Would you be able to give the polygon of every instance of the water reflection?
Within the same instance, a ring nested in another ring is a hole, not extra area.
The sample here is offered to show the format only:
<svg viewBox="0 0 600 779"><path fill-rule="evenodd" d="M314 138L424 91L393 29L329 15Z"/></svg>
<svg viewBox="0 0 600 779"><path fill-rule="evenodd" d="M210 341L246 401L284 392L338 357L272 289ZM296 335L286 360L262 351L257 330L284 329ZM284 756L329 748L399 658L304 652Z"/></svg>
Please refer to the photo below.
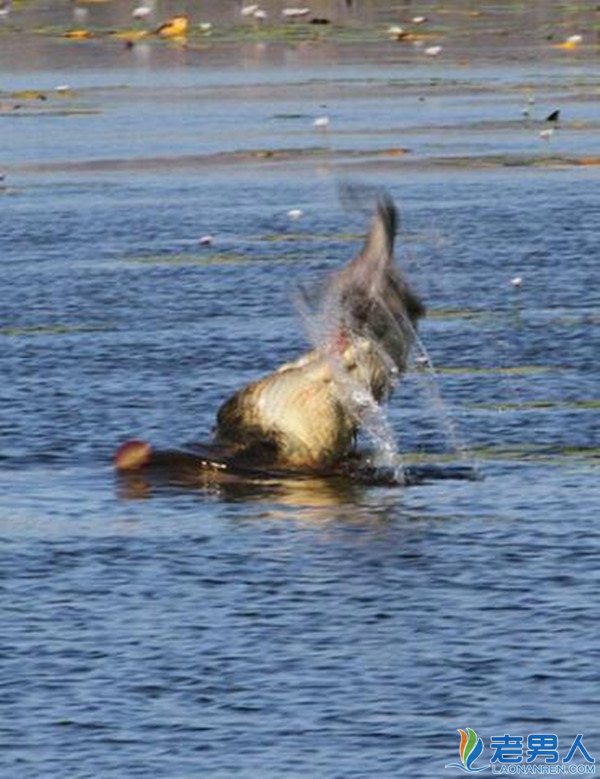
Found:
<svg viewBox="0 0 600 779"><path fill-rule="evenodd" d="M171 499L175 496L197 496L204 506L208 498L223 504L246 504L249 510L244 516L266 520L283 520L309 524L329 525L334 524L385 525L402 517L409 520L446 518L431 513L431 508L415 507L414 501L405 501L406 491L412 485L448 479L472 481L480 478L477 471L462 464L409 466L406 471L408 484L399 484L391 478L387 483L381 474L367 471L350 476L328 475L253 476L220 470L182 469L180 461L169 467L148 468L136 471L124 471L116 474L116 496L121 501L147 501L166 496Z"/></svg>
<svg viewBox="0 0 600 779"><path fill-rule="evenodd" d="M126 471L117 475L117 496L126 500L148 499L161 493L185 490L204 495L212 495L225 502L254 501L270 503L275 502L282 506L329 508L358 502L366 487L346 478L308 476L272 479L244 477L227 473L209 471L192 475L160 473L149 471Z"/></svg>
<svg viewBox="0 0 600 779"><path fill-rule="evenodd" d="M334 524L384 525L396 519L402 512L403 488L398 486L378 490L375 496L372 487L354 482L346 478L304 477L271 480L245 479L238 477L197 479L195 484L188 483L184 485L154 478L149 474L135 473L117 475L116 490L118 498L125 501L154 499L164 495L182 494L182 489L186 489L188 495L196 495L205 504L207 497L226 504L244 503L248 505L247 518L265 520L283 520L303 524L329 525Z"/></svg>

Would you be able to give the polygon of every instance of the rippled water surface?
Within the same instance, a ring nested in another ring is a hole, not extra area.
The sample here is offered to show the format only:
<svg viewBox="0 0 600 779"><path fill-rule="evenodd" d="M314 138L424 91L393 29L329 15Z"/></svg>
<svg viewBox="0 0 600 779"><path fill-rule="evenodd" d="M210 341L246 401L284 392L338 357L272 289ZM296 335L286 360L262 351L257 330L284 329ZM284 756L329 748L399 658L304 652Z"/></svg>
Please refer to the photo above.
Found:
<svg viewBox="0 0 600 779"><path fill-rule="evenodd" d="M456 756L458 727L472 726L482 735L556 732L564 742L583 732L589 751L600 753L599 707L598 358L599 109L592 100L597 62L587 51L559 52L544 37L552 27L555 42L578 29L559 3L548 3L535 40L544 57L530 57L516 44L504 60L491 48L466 61L456 23L442 19L449 49L435 58L372 39L399 16L377 3L364 6L366 49L336 39L295 44L257 40L208 44L199 50L151 41L128 49L102 38L76 42L39 34L17 47L18 6L3 23L2 42L17 51L0 84L0 263L0 458L2 775L14 779L103 777L261 777L438 777ZM390 417L406 463L475 463L482 481L433 481L407 489L302 478L184 490L115 479L110 460L119 442L136 436L166 447L209 438L217 407L234 389L299 353L308 343L291 303L297 284L321 277L357 252L367 216L341 208L337 185L344 180L389 189L402 211L399 260L430 308L421 332L436 374L413 367L391 402ZM560 107L562 119L551 138L540 137L546 115ZM315 131L313 120L328 115L329 130ZM290 208L302 208L302 219L289 221ZM358 35L357 16L346 23Z"/></svg>

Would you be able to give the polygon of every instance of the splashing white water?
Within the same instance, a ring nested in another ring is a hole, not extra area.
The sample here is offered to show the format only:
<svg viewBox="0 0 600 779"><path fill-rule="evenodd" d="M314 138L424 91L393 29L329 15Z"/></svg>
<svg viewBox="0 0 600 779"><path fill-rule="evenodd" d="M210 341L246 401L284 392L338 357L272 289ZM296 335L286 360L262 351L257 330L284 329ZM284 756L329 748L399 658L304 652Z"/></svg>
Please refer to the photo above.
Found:
<svg viewBox="0 0 600 779"><path fill-rule="evenodd" d="M326 306L320 305L312 309L310 304L311 296L302 289L296 299L296 307L310 340L315 348L328 357L334 379L339 389L345 407L356 420L358 425L373 447L365 465L377 475L385 475L386 480L401 484L405 483L405 466L398 448L398 442L385 408L377 401L367 384L349 372L343 362L340 352L331 348L344 317L343 307L338 295L329 297ZM370 347L377 355L389 375L390 391L398 379L398 370L390 356L382 349L370 343ZM360 359L361 345L366 339L356 336L349 336L358 360Z"/></svg>

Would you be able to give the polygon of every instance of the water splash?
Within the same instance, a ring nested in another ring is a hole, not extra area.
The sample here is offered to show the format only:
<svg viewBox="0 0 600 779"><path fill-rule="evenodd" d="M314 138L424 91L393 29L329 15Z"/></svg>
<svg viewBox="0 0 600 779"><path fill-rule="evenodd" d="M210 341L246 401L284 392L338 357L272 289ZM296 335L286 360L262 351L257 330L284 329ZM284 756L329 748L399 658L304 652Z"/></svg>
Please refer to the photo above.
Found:
<svg viewBox="0 0 600 779"><path fill-rule="evenodd" d="M442 431L450 449L464 464L468 464L478 471L478 466L473 460L472 454L463 437L460 433L455 419L451 414L442 395L440 387L440 377L436 370L430 355L421 337L415 331L414 336L416 350L418 354L414 361L413 370L414 374L426 380L421 384L424 388L429 406L433 411L440 424Z"/></svg>
<svg viewBox="0 0 600 779"><path fill-rule="evenodd" d="M375 478L402 485L406 483L406 466L398 447L398 440L390 422L386 409L376 399L366 383L350 374L343 362L341 351L335 348L341 323L344 319L345 311L339 295L329 295L325 305L319 291L301 287L295 299L296 309L313 346L327 357L334 380L340 391L343 403L360 425L361 432L365 434L373 448L365 462L365 469L374 471ZM384 350L373 343L369 346L375 351L388 373L391 391L399 379L398 370L391 357ZM349 345L353 346L358 360L361 352L361 337L349 335Z"/></svg>
<svg viewBox="0 0 600 779"><path fill-rule="evenodd" d="M313 347L328 357L333 377L341 391L345 407L350 410L373 448L364 461L364 468L373 474L374 479L404 485L412 480L412 471L399 449L400 441L391 424L387 410L374 396L367 385L350 374L343 363L340 351L332 348L345 313L340 297L328 296L325 304L321 289L312 289L301 288L296 298L296 308ZM426 346L407 316L398 319L388 310L390 326L396 329L396 337L412 344L413 359L408 369L422 381L428 412L437 420L448 449L459 461L457 476L477 479L481 477L479 466L476 462L443 398L440 386L440 379ZM401 378L392 357L383 348L372 343L370 348L375 349L390 378L390 394ZM358 354L360 337L351 337ZM377 302L383 310L387 310L384 300L377 296Z"/></svg>
<svg viewBox="0 0 600 779"><path fill-rule="evenodd" d="M346 208L364 211L364 204L376 199L377 209L363 247L355 259L323 283L300 289L296 298L296 307L310 340L319 355L328 361L337 396L343 408L374 447L372 454L362 460L377 478L382 474L406 484L407 468L386 409L382 405L390 396L401 374L410 368L409 356L414 347L419 354L415 362L426 367L428 407L434 418L440 420L445 439L464 466L469 459L467 448L442 398L438 378L429 355L415 328L424 311L421 303L398 268L394 267L394 240L400 218L388 194L355 185L340 186L339 195Z"/></svg>

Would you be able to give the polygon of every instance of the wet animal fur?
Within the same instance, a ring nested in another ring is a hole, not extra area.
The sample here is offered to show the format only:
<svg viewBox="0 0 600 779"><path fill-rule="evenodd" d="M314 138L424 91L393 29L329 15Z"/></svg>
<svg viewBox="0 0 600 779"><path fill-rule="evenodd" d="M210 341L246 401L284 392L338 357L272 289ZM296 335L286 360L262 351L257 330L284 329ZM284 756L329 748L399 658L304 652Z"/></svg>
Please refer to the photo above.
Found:
<svg viewBox="0 0 600 779"><path fill-rule="evenodd" d="M390 197L379 198L366 242L358 256L330 278L316 304L318 347L238 391L220 407L217 417L216 443L223 445L243 460L296 469L317 469L337 464L352 451L357 432L371 404L384 402L390 394L395 380L405 369L417 322L424 313L424 307L394 264L394 242L397 226L397 211Z"/></svg>

